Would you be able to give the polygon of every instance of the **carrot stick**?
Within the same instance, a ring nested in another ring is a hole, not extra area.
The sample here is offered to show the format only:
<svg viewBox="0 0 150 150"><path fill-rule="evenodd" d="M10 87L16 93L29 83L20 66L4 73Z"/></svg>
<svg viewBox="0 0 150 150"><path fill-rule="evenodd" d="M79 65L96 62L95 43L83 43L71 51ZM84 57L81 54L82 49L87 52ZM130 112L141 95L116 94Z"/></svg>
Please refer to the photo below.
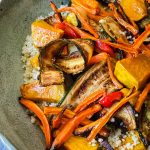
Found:
<svg viewBox="0 0 150 150"><path fill-rule="evenodd" d="M95 137L97 134L102 128L102 127L106 125L106 124L117 110L120 108L132 98L138 95L138 92L136 92L134 93L128 97L123 98L122 100L114 104L108 111L105 115L96 121L96 127L95 125L91 132L87 138L88 141L90 141L95 138Z"/></svg>
<svg viewBox="0 0 150 150"><path fill-rule="evenodd" d="M84 28L92 34L97 38L99 37L98 33L96 32L92 26L90 26L90 25L86 19L78 12L76 8L72 7L64 7L59 9L58 8L58 12L70 11L76 14L81 22Z"/></svg>
<svg viewBox="0 0 150 150"><path fill-rule="evenodd" d="M55 115L59 114L62 110L64 108L52 107L45 107L44 109L44 113L45 115L52 114L50 115ZM68 109L66 109L63 114L65 117L69 118L73 118L75 115L75 113Z"/></svg>
<svg viewBox="0 0 150 150"><path fill-rule="evenodd" d="M119 89L123 88L122 84L120 83L119 82L115 77L113 71L111 62L109 56L107 59L107 63L110 77L115 86Z"/></svg>
<svg viewBox="0 0 150 150"><path fill-rule="evenodd" d="M56 115L60 112L61 112L62 108L52 107L45 107L44 110L44 114L47 115L49 114ZM64 113L64 116L70 119L74 117L75 115L76 114L72 111L68 109L66 109ZM93 121L86 119L84 119L81 123L81 125L87 125L92 123ZM106 128L105 130L102 129L99 133L100 135L105 137L106 136L107 136L106 132ZM85 131L81 132L82 133Z"/></svg>
<svg viewBox="0 0 150 150"><path fill-rule="evenodd" d="M146 28L146 29L135 41L133 45L134 50L135 49L138 49L146 38L150 35L150 26L149 24Z"/></svg>
<svg viewBox="0 0 150 150"><path fill-rule="evenodd" d="M72 25L66 22L65 23L77 33L81 36L81 38L94 40L94 41L98 39L93 36L79 29L79 28Z"/></svg>
<svg viewBox="0 0 150 150"><path fill-rule="evenodd" d="M95 15L88 13L87 16L91 19L97 22L103 18L105 18L103 16Z"/></svg>
<svg viewBox="0 0 150 150"><path fill-rule="evenodd" d="M94 63L99 63L99 62L107 59L108 55L107 53L103 52L101 53L100 53L96 55L91 58L88 64L91 65L96 64Z"/></svg>
<svg viewBox="0 0 150 150"><path fill-rule="evenodd" d="M104 40L103 41L103 42L115 48L116 48L126 51L124 52L133 53L135 54L138 53L137 49L133 47L131 46L133 45L127 45L129 46L122 44L114 43Z"/></svg>
<svg viewBox="0 0 150 150"><path fill-rule="evenodd" d="M81 112L73 118L69 120L65 126L63 128L58 134L55 139L52 145L52 148L56 148L62 145L72 134L74 130L80 123L80 122L84 120L87 116L92 115L97 112L101 110L101 106L97 104L98 105L94 105L94 106L87 109Z"/></svg>
<svg viewBox="0 0 150 150"><path fill-rule="evenodd" d="M77 113L83 110L90 104L95 101L99 98L104 95L105 91L106 90L99 90L93 93L87 97L75 108L74 112Z"/></svg>
<svg viewBox="0 0 150 150"><path fill-rule="evenodd" d="M20 99L22 100L18 101L30 110L34 112L40 120L42 123L44 133L46 141L47 148L50 148L51 142L50 128L49 125L48 121L42 110L33 102L29 100L25 99Z"/></svg>
<svg viewBox="0 0 150 150"><path fill-rule="evenodd" d="M138 30L131 25L125 21L123 19L118 13L116 8L114 4L112 2L110 5L109 3L109 7L112 9L114 17L115 17L117 21L129 31L134 35L136 35L138 32Z"/></svg>
<svg viewBox="0 0 150 150"><path fill-rule="evenodd" d="M53 119L52 123L54 128L58 128L60 126L63 115L63 114L67 108L68 107L66 107L62 108L62 109L58 114L55 119Z"/></svg>
<svg viewBox="0 0 150 150"><path fill-rule="evenodd" d="M58 10L56 6L52 1L53 0L50 0L50 6L55 13L55 17L58 22L62 22L61 14L60 13L59 14L57 10Z"/></svg>
<svg viewBox="0 0 150 150"><path fill-rule="evenodd" d="M141 94L136 102L135 106L135 110L138 112L140 112L143 104L146 99L147 96L150 90L150 83L148 83Z"/></svg>

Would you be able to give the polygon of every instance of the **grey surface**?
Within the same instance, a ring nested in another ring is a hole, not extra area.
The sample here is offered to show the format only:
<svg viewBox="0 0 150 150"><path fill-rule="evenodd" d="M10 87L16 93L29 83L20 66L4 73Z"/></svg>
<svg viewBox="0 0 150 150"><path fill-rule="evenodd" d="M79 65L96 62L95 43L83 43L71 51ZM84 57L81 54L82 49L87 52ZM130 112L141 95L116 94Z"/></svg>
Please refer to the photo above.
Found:
<svg viewBox="0 0 150 150"><path fill-rule="evenodd" d="M0 0L0 59L0 132L6 136L15 147L19 150L43 150L45 147L44 139L43 135L37 126L31 124L30 119L27 115L24 109L19 105L18 100L19 95L20 97L19 87L21 84L23 79L22 76L23 73L21 61L20 62L21 54L21 49L25 40L25 38L30 32L30 25L34 19L41 15L43 16L47 15L50 11L48 4L48 0ZM53 0L59 5L61 4L61 0Z"/></svg>

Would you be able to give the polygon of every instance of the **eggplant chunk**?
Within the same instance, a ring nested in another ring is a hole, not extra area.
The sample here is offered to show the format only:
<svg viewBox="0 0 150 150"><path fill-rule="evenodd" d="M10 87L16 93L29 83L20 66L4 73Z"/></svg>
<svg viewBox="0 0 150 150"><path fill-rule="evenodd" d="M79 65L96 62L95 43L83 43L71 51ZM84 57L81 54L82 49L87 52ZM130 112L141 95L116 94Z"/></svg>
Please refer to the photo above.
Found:
<svg viewBox="0 0 150 150"><path fill-rule="evenodd" d="M86 63L86 59L82 47L76 43L70 40L64 39L60 39L58 40L52 41L46 48L42 49L40 55L41 73L40 80L42 85L46 85L61 84L64 80L63 76L62 71L68 74L76 74L83 71L85 67ZM66 45L69 52L67 56L62 57L61 53ZM52 73L57 75L52 77L51 77L51 73L48 72L54 72ZM93 54L93 50L92 48L92 52ZM59 77L58 79L57 81L57 77ZM46 79L46 81L43 80ZM75 54L77 53L78 55ZM92 57L92 54L91 55ZM51 79L52 78L52 81Z"/></svg>
<svg viewBox="0 0 150 150"><path fill-rule="evenodd" d="M111 80L108 72L108 68L106 62L103 61L103 62L98 63L93 66L80 77L73 86L66 96L61 102L62 102L62 106L69 104L71 104L74 108L77 105L93 92L94 92L101 89L106 89L108 93L117 90L115 86L114 85Z"/></svg>
<svg viewBox="0 0 150 150"><path fill-rule="evenodd" d="M127 42L127 39L123 29L121 27L118 23L119 22L117 22L111 17L106 17L104 18L99 21L102 26L109 36L113 38L113 39L117 39L121 38L122 39L126 42Z"/></svg>
<svg viewBox="0 0 150 150"><path fill-rule="evenodd" d="M130 104L128 104L124 106L115 114L116 117L122 120L128 130L132 130L136 129L136 124L135 117L133 109Z"/></svg>
<svg viewBox="0 0 150 150"><path fill-rule="evenodd" d="M41 71L40 77L40 81L43 86L54 85L58 85L63 83L64 81L64 77L62 72L57 70L50 70L42 72Z"/></svg>
<svg viewBox="0 0 150 150"><path fill-rule="evenodd" d="M75 42L75 43L81 47L85 56L87 60L88 63L91 58L93 54L94 48L94 44L92 40L86 39L72 39L71 41Z"/></svg>
<svg viewBox="0 0 150 150"><path fill-rule="evenodd" d="M24 84L22 85L20 89L22 97L26 99L34 100L39 101L55 102L59 102L65 94L65 90L64 85L52 85L45 87L41 86L38 82L32 82L34 83Z"/></svg>

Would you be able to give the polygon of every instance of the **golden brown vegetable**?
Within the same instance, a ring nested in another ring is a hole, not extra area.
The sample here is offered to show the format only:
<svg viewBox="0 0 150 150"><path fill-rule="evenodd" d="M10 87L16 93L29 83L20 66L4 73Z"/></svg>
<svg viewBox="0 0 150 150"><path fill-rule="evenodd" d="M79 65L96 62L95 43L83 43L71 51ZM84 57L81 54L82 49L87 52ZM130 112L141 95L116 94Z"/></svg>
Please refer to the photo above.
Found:
<svg viewBox="0 0 150 150"><path fill-rule="evenodd" d="M32 82L34 83L24 84L22 85L20 89L21 91L21 95L22 93L23 98L34 100L42 101L53 102L57 102L64 96L65 92L65 90L64 85L51 85L46 87L42 87L38 82Z"/></svg>
<svg viewBox="0 0 150 150"><path fill-rule="evenodd" d="M130 19L136 21L140 20L141 19L147 15L147 9L145 4L145 0L120 0L120 4L123 9L125 13L129 18Z"/></svg>
<svg viewBox="0 0 150 150"><path fill-rule="evenodd" d="M58 39L62 37L64 33L64 31L60 29L55 29L54 27L42 20L38 20L40 21L36 21L32 23L32 34L33 42L36 47L43 47L45 46L50 42L54 40Z"/></svg>
<svg viewBox="0 0 150 150"><path fill-rule="evenodd" d="M95 146L91 145L87 142L86 138L77 136L72 136L64 143L64 147L68 150L97 150L99 146L98 144L95 144Z"/></svg>
<svg viewBox="0 0 150 150"><path fill-rule="evenodd" d="M138 89L142 88L149 78L150 76L150 58L142 54L141 54L134 58L127 58L117 62L116 64L115 71L114 73L118 80L129 88L137 87L135 88Z"/></svg>

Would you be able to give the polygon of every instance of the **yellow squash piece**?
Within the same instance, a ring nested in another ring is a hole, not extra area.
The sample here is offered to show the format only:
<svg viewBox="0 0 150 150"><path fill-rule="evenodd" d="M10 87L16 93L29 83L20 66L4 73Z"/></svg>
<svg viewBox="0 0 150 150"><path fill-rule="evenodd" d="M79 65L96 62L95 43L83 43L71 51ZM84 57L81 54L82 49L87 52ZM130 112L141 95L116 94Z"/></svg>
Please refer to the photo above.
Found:
<svg viewBox="0 0 150 150"><path fill-rule="evenodd" d="M141 19L147 15L147 9L145 4L145 0L120 0L120 4L123 9L125 13L129 18L130 19L134 21L137 21Z"/></svg>
<svg viewBox="0 0 150 150"><path fill-rule="evenodd" d="M38 20L38 21L33 22L31 28L32 32L32 36L33 42L36 47L43 47L45 46L50 42L57 39L61 38L63 36L64 32L63 30L54 28L54 27L42 20Z"/></svg>
<svg viewBox="0 0 150 150"><path fill-rule="evenodd" d="M127 87L130 88L136 87L136 89L141 89L150 77L150 58L144 55L145 54L141 54L134 58L127 58L117 62L116 64L114 73L118 80Z"/></svg>
<svg viewBox="0 0 150 150"><path fill-rule="evenodd" d="M65 94L65 90L64 85L52 85L44 87L42 86L37 82L33 82L33 83L24 84L22 85L20 90L21 92L22 97L27 99L41 101L54 102L58 102L62 99Z"/></svg>
<svg viewBox="0 0 150 150"><path fill-rule="evenodd" d="M64 148L65 146L66 150L97 150L99 146L98 144L92 145L88 143L86 138L77 136L73 136L69 138L69 140L64 143Z"/></svg>
<svg viewBox="0 0 150 150"><path fill-rule="evenodd" d="M75 26L78 26L78 22L75 14L73 13L69 13L66 19L68 23L69 23Z"/></svg>

